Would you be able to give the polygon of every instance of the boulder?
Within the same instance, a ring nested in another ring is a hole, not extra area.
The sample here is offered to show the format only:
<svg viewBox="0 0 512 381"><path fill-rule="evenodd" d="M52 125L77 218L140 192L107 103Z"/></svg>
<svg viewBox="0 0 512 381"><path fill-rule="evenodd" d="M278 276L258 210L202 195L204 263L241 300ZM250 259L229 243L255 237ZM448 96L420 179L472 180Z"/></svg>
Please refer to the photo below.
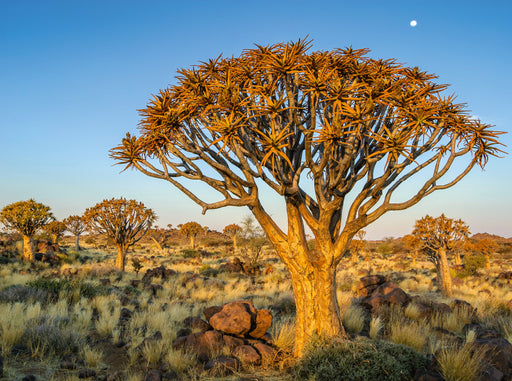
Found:
<svg viewBox="0 0 512 381"><path fill-rule="evenodd" d="M209 307L204 310L203 313L207 321L209 322L210 318L214 315L222 310L222 307L218 306L211 306L213 307Z"/></svg>
<svg viewBox="0 0 512 381"><path fill-rule="evenodd" d="M372 275L370 276L362 277L356 287L356 294L359 296L367 296L371 294L376 288L387 281L387 277L380 275Z"/></svg>
<svg viewBox="0 0 512 381"><path fill-rule="evenodd" d="M272 314L269 310L263 309L259 309L261 310L257 310L255 325L256 323L256 328L249 332L249 336L257 339L262 338L271 326L272 322Z"/></svg>
<svg viewBox="0 0 512 381"><path fill-rule="evenodd" d="M260 342L258 343L253 344L253 347L257 350L261 357L264 362L269 363L274 362L276 359L278 354L277 350L270 346L266 344Z"/></svg>
<svg viewBox="0 0 512 381"><path fill-rule="evenodd" d="M173 342L173 348L180 348L189 351L208 357L214 352L220 349L224 346L223 335L218 331L212 331L193 333L187 336L180 337Z"/></svg>
<svg viewBox="0 0 512 381"><path fill-rule="evenodd" d="M242 345L237 347L233 350L232 355L239 359L243 365L255 365L261 363L261 357L254 347L250 345Z"/></svg>
<svg viewBox="0 0 512 381"><path fill-rule="evenodd" d="M240 362L237 358L233 357L223 356L218 356L208 361L203 368L208 371L215 376L226 376L233 373L233 372L238 370L240 366Z"/></svg>
<svg viewBox="0 0 512 381"><path fill-rule="evenodd" d="M148 370L144 376L144 381L161 381L162 376L160 371L154 369L152 370Z"/></svg>
<svg viewBox="0 0 512 381"><path fill-rule="evenodd" d="M494 367L504 374L504 378L508 380L512 378L512 345L506 340L502 338L492 338L488 339L479 339L475 340L474 345L476 349L483 349L485 352L485 360Z"/></svg>
<svg viewBox="0 0 512 381"><path fill-rule="evenodd" d="M232 350L239 346L244 345L244 340L240 338L228 335L223 335L223 338L224 344Z"/></svg>
<svg viewBox="0 0 512 381"><path fill-rule="evenodd" d="M253 329L253 320L257 314L255 309L251 302L243 301L236 301L224 305L221 310L212 316L209 320L210 325L216 330L233 335L242 336L249 332Z"/></svg>
<svg viewBox="0 0 512 381"><path fill-rule="evenodd" d="M211 329L212 327L206 322L198 317L196 317L190 316L192 317L188 317L183 320L183 324L186 328L197 329L203 332L205 332Z"/></svg>

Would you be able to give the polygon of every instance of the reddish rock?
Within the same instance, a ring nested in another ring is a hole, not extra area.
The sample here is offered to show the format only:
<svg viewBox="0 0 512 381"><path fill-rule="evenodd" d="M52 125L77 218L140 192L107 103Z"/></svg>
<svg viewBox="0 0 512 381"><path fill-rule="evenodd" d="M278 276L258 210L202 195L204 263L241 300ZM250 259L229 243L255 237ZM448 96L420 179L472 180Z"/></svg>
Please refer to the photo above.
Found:
<svg viewBox="0 0 512 381"><path fill-rule="evenodd" d="M223 335L223 340L225 345L232 349L233 349L239 346L244 345L244 340L240 338L228 335Z"/></svg>
<svg viewBox="0 0 512 381"><path fill-rule="evenodd" d="M228 334L242 336L251 331L253 324L253 319L256 315L256 311L251 302L245 301L236 301L224 305L221 311L213 315L209 320L210 325L215 329Z"/></svg>
<svg viewBox="0 0 512 381"><path fill-rule="evenodd" d="M474 345L476 349L483 349L485 352L485 360L504 374L505 379L508 380L512 378L512 345L506 340L502 338L492 338L490 339L479 339L475 340Z"/></svg>
<svg viewBox="0 0 512 381"><path fill-rule="evenodd" d="M193 333L185 337L180 337L173 342L173 347L182 349L189 351L208 357L214 352L222 348L224 344L222 332L212 331Z"/></svg>
<svg viewBox="0 0 512 381"><path fill-rule="evenodd" d="M205 365L204 369L208 371L215 376L225 376L231 374L239 369L240 363L238 359L234 357L222 356L218 356L208 361Z"/></svg>
<svg viewBox="0 0 512 381"><path fill-rule="evenodd" d="M272 347L263 343L259 342L254 344L253 345L260 355L263 361L267 363L273 362L276 360L278 352Z"/></svg>
<svg viewBox="0 0 512 381"><path fill-rule="evenodd" d="M367 296L371 294L376 288L387 281L387 278L381 275L372 275L370 276L362 277L356 287L357 291L356 292L358 296Z"/></svg>
<svg viewBox="0 0 512 381"><path fill-rule="evenodd" d="M258 339L264 336L265 334L271 326L272 322L272 314L269 310L263 309L259 309L261 310L257 310L256 317L256 328L249 332L250 336Z"/></svg>
<svg viewBox="0 0 512 381"><path fill-rule="evenodd" d="M205 332L211 329L212 327L206 322L198 317L194 317L190 316L192 317L188 317L183 320L183 325L187 328L198 329L203 332Z"/></svg>
<svg viewBox="0 0 512 381"><path fill-rule="evenodd" d="M152 370L147 371L144 377L144 381L161 381L161 375L160 371L154 369Z"/></svg>
<svg viewBox="0 0 512 381"><path fill-rule="evenodd" d="M384 295L388 294L397 289L399 289L398 285L394 284L396 283L390 282L388 281L378 286L372 293L373 294L377 294Z"/></svg>
<svg viewBox="0 0 512 381"><path fill-rule="evenodd" d="M213 307L209 307L204 310L203 313L207 321L209 321L211 317L222 310L222 307L218 306L211 306Z"/></svg>
<svg viewBox="0 0 512 381"><path fill-rule="evenodd" d="M242 345L237 347L233 350L232 354L241 361L242 364L249 365L255 365L260 363L261 359L260 355L255 348L250 345Z"/></svg>

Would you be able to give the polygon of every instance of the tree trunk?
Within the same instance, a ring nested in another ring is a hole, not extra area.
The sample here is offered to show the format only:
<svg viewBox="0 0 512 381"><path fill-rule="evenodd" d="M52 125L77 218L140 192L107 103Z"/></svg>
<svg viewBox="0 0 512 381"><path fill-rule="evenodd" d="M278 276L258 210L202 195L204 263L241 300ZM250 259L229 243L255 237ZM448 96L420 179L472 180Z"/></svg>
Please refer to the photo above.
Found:
<svg viewBox="0 0 512 381"><path fill-rule="evenodd" d="M412 251L411 254L412 261L412 265L414 266L416 265L416 261L417 253L416 251Z"/></svg>
<svg viewBox="0 0 512 381"><path fill-rule="evenodd" d="M486 254L485 256L486 260L485 265L485 269L490 269L491 265L490 267L490 254Z"/></svg>
<svg viewBox="0 0 512 381"><path fill-rule="evenodd" d="M58 239L58 235L56 234L51 234L51 238L52 244L55 244L53 245L57 244Z"/></svg>
<svg viewBox="0 0 512 381"><path fill-rule="evenodd" d="M461 265L462 263L461 259L461 255L460 252L456 251L454 255L454 264L457 265Z"/></svg>
<svg viewBox="0 0 512 381"><path fill-rule="evenodd" d="M190 238L190 245L193 251L194 249L195 251L195 238L196 237L192 236Z"/></svg>
<svg viewBox="0 0 512 381"><path fill-rule="evenodd" d="M33 242L31 237L27 235L23 235L23 258L21 258L25 261L33 262L34 260Z"/></svg>
<svg viewBox="0 0 512 381"><path fill-rule="evenodd" d="M452 297L452 282L449 265L447 257L446 249L441 247L438 251L438 279L439 286L442 292L445 296Z"/></svg>
<svg viewBox="0 0 512 381"><path fill-rule="evenodd" d="M233 237L233 243L234 253L236 254L238 250L237 236L236 233Z"/></svg>
<svg viewBox="0 0 512 381"><path fill-rule="evenodd" d="M116 245L117 247L117 255L115 265L117 269L124 272L125 268L125 260L127 249L122 245Z"/></svg>
<svg viewBox="0 0 512 381"><path fill-rule="evenodd" d="M306 269L307 277L291 269L290 270L296 306L296 328L294 354L298 357L302 356L304 351L305 345L312 339L321 337L322 338L345 337L346 333L342 325L339 309L337 302L335 282L335 269L331 268L324 270L310 267Z"/></svg>
<svg viewBox="0 0 512 381"><path fill-rule="evenodd" d="M76 235L75 242L75 249L76 251L80 251L79 239L79 235Z"/></svg>

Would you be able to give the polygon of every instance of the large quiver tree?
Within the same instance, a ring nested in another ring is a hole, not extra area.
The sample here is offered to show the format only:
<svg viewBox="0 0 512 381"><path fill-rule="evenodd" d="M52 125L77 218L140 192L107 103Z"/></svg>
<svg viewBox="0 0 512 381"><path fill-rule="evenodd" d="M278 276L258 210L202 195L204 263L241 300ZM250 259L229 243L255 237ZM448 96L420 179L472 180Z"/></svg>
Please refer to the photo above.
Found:
<svg viewBox="0 0 512 381"><path fill-rule="evenodd" d="M124 198L117 199L113 198L109 200L105 200L86 210L83 217L87 224L89 230L100 234L104 234L115 242L117 250L117 256L115 264L119 270L124 271L125 265L125 259L128 249L142 238L151 227L156 218L156 216L152 210L145 207L143 203L135 200L128 200Z"/></svg>
<svg viewBox="0 0 512 381"><path fill-rule="evenodd" d="M33 237L37 231L54 219L49 207L32 199L25 201L21 201L7 205L0 211L0 222L7 228L19 232L23 237L23 261L34 261L33 242Z"/></svg>
<svg viewBox="0 0 512 381"><path fill-rule="evenodd" d="M484 166L489 156L499 154L497 133L488 125L469 118L461 105L455 104L452 97L442 97L441 92L447 86L434 83L435 76L413 68L404 67L392 60L377 60L366 57L367 50L348 49L308 53L309 41L300 41L245 50L239 57L219 58L179 71L176 85L160 91L141 113L140 136L127 135L120 145L111 150L111 157L127 168L132 167L151 177L167 180L206 210L228 206L248 206L267 234L290 273L297 306L295 353L300 356L306 342L313 336L344 336L336 300L335 271L354 234L389 211L408 208L435 191L453 186L476 165ZM278 226L262 205L259 191L263 182L284 198L288 220L287 230ZM213 194L197 195L189 181L203 181L219 194L219 201L209 202ZM418 187L398 201L391 198L407 182ZM305 229L307 225L316 239L316 250L308 249ZM462 161L459 173L450 173L449 169L455 161Z"/></svg>

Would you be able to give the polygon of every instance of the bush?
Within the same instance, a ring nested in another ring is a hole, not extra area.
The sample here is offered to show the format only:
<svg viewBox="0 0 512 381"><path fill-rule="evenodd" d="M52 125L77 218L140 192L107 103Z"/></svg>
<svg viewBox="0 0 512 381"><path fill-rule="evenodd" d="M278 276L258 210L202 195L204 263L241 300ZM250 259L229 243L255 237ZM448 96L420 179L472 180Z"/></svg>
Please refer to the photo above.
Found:
<svg viewBox="0 0 512 381"><path fill-rule="evenodd" d="M207 264L203 264L199 270L200 274L207 277L217 277L220 271L217 269L213 268L209 265Z"/></svg>
<svg viewBox="0 0 512 381"><path fill-rule="evenodd" d="M46 303L52 298L52 294L45 290L34 288L28 286L20 285L14 285L9 287L8 287L0 292L0 302L14 303L19 302L27 303L36 302Z"/></svg>
<svg viewBox="0 0 512 381"><path fill-rule="evenodd" d="M73 301L77 301L81 297L91 298L95 296L107 293L107 289L102 286L97 286L80 280L58 279L45 279L41 278L30 282L26 285L30 288L41 290L45 291L52 295L52 299L56 299L62 291L67 297Z"/></svg>
<svg viewBox="0 0 512 381"><path fill-rule="evenodd" d="M459 278L463 278L476 275L479 269L483 268L485 266L486 260L485 256L483 254L476 252L472 252L474 253L469 253L464 256L464 267L462 270L454 271L454 276Z"/></svg>
<svg viewBox="0 0 512 381"><path fill-rule="evenodd" d="M65 322L58 319L43 319L33 322L34 324L29 326L25 331L23 335L23 342L27 343L31 350L33 355L37 355L41 357L44 355L54 355L61 356L69 353L70 352L76 352L79 346L79 337L74 333L72 329L66 326Z"/></svg>
<svg viewBox="0 0 512 381"><path fill-rule="evenodd" d="M181 255L185 258L195 258L199 256L199 251L191 249L185 249L181 250Z"/></svg>
<svg viewBox="0 0 512 381"><path fill-rule="evenodd" d="M417 369L425 367L428 360L410 348L386 342L367 340L369 341L347 342L316 343L297 364L294 369L296 378L302 380L330 381L335 380L369 381L373 380L386 381L399 381L412 379Z"/></svg>

